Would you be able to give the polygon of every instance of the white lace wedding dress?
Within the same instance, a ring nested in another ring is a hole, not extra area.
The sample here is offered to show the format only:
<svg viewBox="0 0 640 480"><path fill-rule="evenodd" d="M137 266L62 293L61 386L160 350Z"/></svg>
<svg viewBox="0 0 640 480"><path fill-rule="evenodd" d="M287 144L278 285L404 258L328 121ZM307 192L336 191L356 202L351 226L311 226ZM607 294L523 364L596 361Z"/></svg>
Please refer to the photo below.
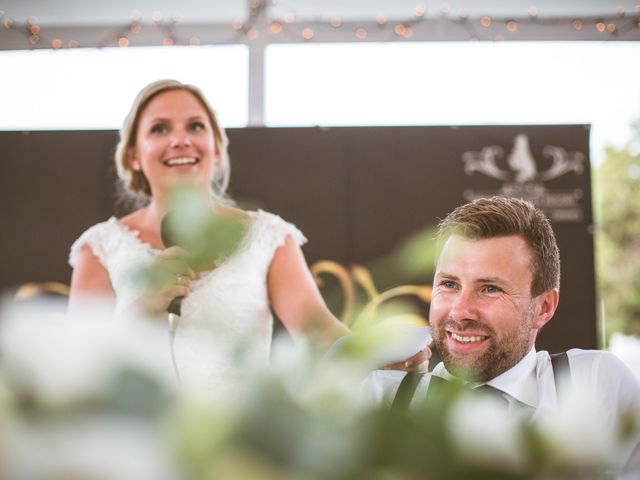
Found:
<svg viewBox="0 0 640 480"><path fill-rule="evenodd" d="M252 366L265 365L269 358L273 323L269 302L266 281L267 272L276 249L283 244L288 234L300 246L307 240L296 227L273 214L259 210L249 213L249 225L238 249L213 270L204 273L192 283L192 292L182 303L181 315L174 342L175 358L182 384L188 387L211 389L227 389L241 383L243 374ZM70 266L75 266L82 246L88 245L106 268L116 295L116 313L120 312L138 298L144 288L139 276L140 267L151 264L159 251L139 239L138 233L122 225L114 216L106 221L90 227L72 245L69 258Z"/></svg>

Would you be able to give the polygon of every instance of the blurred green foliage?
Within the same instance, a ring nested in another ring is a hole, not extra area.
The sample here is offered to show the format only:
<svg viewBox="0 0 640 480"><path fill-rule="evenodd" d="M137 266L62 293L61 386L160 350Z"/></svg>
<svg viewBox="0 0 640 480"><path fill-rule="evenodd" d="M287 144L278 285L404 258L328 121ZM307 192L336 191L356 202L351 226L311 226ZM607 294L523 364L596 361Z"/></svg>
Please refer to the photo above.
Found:
<svg viewBox="0 0 640 480"><path fill-rule="evenodd" d="M238 249L246 233L248 223L244 217L229 212L221 213L217 212L208 199L204 198L196 191L185 186L180 186L171 191L169 212L164 218L162 224L162 237L166 247L178 246L184 250L178 261L158 263L143 268L138 274L140 279L155 288L174 282L177 274L185 271L184 263L196 273L215 269Z"/></svg>
<svg viewBox="0 0 640 480"><path fill-rule="evenodd" d="M610 147L606 148L606 159L594 170L594 211L597 228L596 233L596 270L599 295L604 307L598 314L604 315L607 339L612 333L619 332L627 334L640 335L640 120L633 125L633 136L624 148L620 149Z"/></svg>
<svg viewBox="0 0 640 480"><path fill-rule="evenodd" d="M384 298L385 306L393 305L396 314L403 313L427 316L430 291L425 291L423 287L431 285L435 269L438 251L437 232L436 227L430 226L417 231L403 239L389 254L371 261L365 266L357 265L341 266L343 278L339 283L336 274L330 275L328 271L322 271L319 285L324 299L333 313L344 321L351 328L356 319L360 318L363 311L372 301L376 303ZM344 282L350 284L353 294L352 305L345 306L349 301ZM389 294L393 298L386 298Z"/></svg>
<svg viewBox="0 0 640 480"><path fill-rule="evenodd" d="M219 263L231 255L238 246L244 235L247 225L244 217L227 213L223 214L215 211L209 201L202 199L198 193L186 187L174 189L171 196L171 208L163 223L163 239L168 239L170 244L182 247L186 252L185 261L195 270L208 269L213 264Z"/></svg>

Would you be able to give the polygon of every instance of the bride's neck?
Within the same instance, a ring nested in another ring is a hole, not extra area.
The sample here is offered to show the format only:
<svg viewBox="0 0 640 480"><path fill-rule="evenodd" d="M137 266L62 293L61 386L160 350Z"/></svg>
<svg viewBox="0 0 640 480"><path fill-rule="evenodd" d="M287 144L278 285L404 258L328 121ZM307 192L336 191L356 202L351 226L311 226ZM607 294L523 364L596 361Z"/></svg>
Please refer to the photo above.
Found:
<svg viewBox="0 0 640 480"><path fill-rule="evenodd" d="M152 223L159 224L167 213L171 210L171 205L167 198L168 197L152 198L150 202L144 209L143 215L147 223ZM206 192L201 195L202 199L201 200L203 204L208 204L213 211L220 211L225 210L225 207L214 198L209 192Z"/></svg>

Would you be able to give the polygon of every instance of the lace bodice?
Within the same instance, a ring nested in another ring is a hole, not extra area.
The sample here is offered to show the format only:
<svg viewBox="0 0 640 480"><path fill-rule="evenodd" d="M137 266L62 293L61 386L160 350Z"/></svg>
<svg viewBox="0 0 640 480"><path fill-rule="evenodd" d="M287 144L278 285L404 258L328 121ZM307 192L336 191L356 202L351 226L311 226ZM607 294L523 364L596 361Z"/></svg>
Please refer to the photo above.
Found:
<svg viewBox="0 0 640 480"><path fill-rule="evenodd" d="M213 270L203 273L192 284L192 293L182 302L182 313L176 333L174 348L178 370L183 384L199 388L226 388L240 381L244 369L268 361L272 336L272 316L269 303L266 280L268 269L276 249L283 244L289 234L299 246L307 241L302 233L293 225L273 214L259 210L249 213L249 225L238 249ZM151 264L159 251L140 240L138 233L121 224L114 216L107 221L94 225L82 234L71 247L69 263L74 268L82 248L87 244L107 270L116 296L116 313L120 312L142 295L144 286L136 276L141 267Z"/></svg>

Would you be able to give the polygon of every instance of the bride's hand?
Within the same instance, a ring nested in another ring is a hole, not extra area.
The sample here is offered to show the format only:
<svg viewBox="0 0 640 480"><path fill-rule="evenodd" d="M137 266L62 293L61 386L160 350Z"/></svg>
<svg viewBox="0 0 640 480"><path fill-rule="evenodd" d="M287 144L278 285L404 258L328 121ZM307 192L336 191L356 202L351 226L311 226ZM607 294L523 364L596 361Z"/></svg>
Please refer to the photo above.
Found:
<svg viewBox="0 0 640 480"><path fill-rule="evenodd" d="M425 346L424 348L403 362L400 362L386 366L385 369L394 370L401 370L409 372L428 372L429 360L432 355L432 353L429 347Z"/></svg>
<svg viewBox="0 0 640 480"><path fill-rule="evenodd" d="M144 312L151 314L161 314L166 312L171 301L177 297L187 297L191 290L192 282L196 276L194 272L183 260L185 253L182 248L175 246L164 250L157 255L154 261L153 270L159 273L159 280L150 284L146 292L138 299L137 304Z"/></svg>

